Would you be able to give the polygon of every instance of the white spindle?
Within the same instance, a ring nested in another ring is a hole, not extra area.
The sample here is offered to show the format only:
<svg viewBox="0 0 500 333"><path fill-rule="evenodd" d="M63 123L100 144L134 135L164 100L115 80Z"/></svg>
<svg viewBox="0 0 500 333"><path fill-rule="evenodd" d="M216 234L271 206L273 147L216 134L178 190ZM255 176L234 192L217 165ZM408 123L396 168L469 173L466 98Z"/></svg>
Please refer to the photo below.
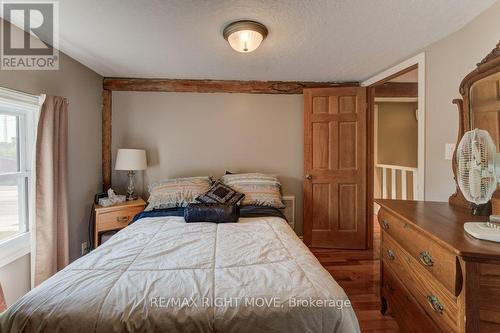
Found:
<svg viewBox="0 0 500 333"><path fill-rule="evenodd" d="M386 172L387 170L384 166L382 169L382 197L383 199L387 199L387 176Z"/></svg>
<svg viewBox="0 0 500 333"><path fill-rule="evenodd" d="M418 183L417 172L415 169L413 172L413 200L417 200L418 194Z"/></svg>
<svg viewBox="0 0 500 333"><path fill-rule="evenodd" d="M401 186L401 199L407 200L412 192L414 201L417 197L418 182L417 177L417 173L418 169L404 166L390 165L378 164L375 166L381 170L381 195L383 199L387 199L389 197L388 184L390 180L391 184L391 193L390 195L391 199L397 199L397 195L398 187ZM408 188L408 172L412 172L413 185L409 190ZM401 172L401 180L399 183L397 180L397 172ZM390 172L390 177L388 173L388 172Z"/></svg>
<svg viewBox="0 0 500 333"><path fill-rule="evenodd" d="M396 170L395 168L391 168L391 197L392 199L396 199L396 191L397 193L396 184Z"/></svg>
<svg viewBox="0 0 500 333"><path fill-rule="evenodd" d="M402 192L401 190L402 196L402 200L407 200L407 183L406 174L407 174L406 170L401 170L401 182Z"/></svg>

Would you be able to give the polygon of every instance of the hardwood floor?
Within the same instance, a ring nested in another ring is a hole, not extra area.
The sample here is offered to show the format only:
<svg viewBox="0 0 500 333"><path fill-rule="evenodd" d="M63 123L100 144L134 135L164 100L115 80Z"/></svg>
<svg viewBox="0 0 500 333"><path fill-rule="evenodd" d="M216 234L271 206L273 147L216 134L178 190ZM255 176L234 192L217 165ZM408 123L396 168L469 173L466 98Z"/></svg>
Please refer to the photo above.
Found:
<svg viewBox="0 0 500 333"><path fill-rule="evenodd" d="M379 286L380 282L380 263L379 259L380 247L380 231L378 223L374 223L375 227L374 234L374 250L338 250L311 248L311 250L322 264L345 291L351 300L363 333L395 333L400 331L396 322L389 314L385 316L381 314L380 309Z"/></svg>

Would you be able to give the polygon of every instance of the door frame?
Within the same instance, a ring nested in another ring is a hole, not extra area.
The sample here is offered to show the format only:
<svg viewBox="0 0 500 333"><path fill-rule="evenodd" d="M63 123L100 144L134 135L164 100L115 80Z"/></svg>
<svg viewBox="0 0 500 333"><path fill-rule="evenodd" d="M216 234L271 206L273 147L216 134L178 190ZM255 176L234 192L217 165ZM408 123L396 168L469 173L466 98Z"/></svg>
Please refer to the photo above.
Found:
<svg viewBox="0 0 500 333"><path fill-rule="evenodd" d="M425 101L425 53L422 52L360 83L362 87L367 87L367 105L368 109L367 116L367 183L367 241L369 248L373 248L373 211L374 173L374 111L375 89L378 86L394 78L410 71L414 69L418 70L418 145L417 197L416 200L424 201L425 197L425 113L426 106Z"/></svg>

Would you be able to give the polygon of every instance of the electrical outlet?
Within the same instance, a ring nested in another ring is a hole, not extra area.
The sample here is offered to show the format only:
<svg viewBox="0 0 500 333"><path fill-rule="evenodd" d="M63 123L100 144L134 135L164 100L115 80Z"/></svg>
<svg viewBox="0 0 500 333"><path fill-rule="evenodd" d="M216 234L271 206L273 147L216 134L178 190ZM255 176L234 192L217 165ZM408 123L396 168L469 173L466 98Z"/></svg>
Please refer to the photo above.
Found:
<svg viewBox="0 0 500 333"><path fill-rule="evenodd" d="M82 256L88 253L89 251L89 245L87 241L81 243L81 254Z"/></svg>

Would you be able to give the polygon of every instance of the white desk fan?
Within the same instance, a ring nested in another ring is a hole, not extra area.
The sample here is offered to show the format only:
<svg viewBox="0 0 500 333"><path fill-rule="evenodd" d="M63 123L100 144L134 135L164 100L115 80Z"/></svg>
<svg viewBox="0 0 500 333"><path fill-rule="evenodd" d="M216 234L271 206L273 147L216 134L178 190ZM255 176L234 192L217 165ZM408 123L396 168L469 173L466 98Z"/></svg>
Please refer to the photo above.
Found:
<svg viewBox="0 0 500 333"><path fill-rule="evenodd" d="M490 199L497 188L497 184L500 179L500 154L496 152L496 147L491 137L487 131L478 129L466 132L460 142L456 152L457 166L457 182L466 200L478 205L487 203ZM464 224L464 230L475 238L492 241L500 242L500 216L490 216L490 222L468 222Z"/></svg>

